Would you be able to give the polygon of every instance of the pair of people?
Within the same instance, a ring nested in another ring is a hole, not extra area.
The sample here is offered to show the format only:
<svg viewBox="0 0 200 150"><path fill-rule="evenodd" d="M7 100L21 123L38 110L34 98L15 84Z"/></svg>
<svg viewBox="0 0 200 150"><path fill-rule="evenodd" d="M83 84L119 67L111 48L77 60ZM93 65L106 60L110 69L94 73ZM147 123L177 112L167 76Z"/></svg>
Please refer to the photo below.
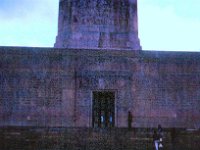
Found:
<svg viewBox="0 0 200 150"><path fill-rule="evenodd" d="M153 139L154 144L155 148L155 150L158 150L162 148L163 147L162 142L162 133L163 135L162 131L163 133L161 125L158 125L158 134L156 130L154 130Z"/></svg>

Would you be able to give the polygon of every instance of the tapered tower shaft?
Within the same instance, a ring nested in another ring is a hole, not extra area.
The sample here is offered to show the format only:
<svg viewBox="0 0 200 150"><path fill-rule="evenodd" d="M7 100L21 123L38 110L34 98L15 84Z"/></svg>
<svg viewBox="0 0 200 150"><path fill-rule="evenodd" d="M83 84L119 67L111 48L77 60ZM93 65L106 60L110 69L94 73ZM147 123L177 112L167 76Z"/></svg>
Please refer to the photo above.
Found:
<svg viewBox="0 0 200 150"><path fill-rule="evenodd" d="M140 50L141 48L138 36L138 27L137 4L137 0L60 0L59 9L58 36L57 36L55 46L57 48L94 48L117 49L121 49Z"/></svg>

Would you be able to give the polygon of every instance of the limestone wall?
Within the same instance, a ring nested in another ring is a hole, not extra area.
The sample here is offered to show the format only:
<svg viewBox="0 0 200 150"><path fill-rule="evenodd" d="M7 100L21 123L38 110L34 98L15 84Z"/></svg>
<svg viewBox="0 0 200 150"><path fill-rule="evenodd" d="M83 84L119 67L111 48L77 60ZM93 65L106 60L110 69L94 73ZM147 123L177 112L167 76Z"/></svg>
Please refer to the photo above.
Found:
<svg viewBox="0 0 200 150"><path fill-rule="evenodd" d="M200 124L199 119L199 108L200 104L199 97L200 92L199 89L200 84L199 69L200 65L199 58L199 53L175 52L142 52L139 63L139 69L133 77L133 102L132 109L135 116L134 126L144 126L142 125L155 126L159 123L166 127L173 126L179 127L198 128Z"/></svg>
<svg viewBox="0 0 200 150"><path fill-rule="evenodd" d="M115 92L115 126L120 127L127 127L127 119L128 111L131 111L133 115L133 121L132 125L135 127L155 127L159 123L166 127L178 127L199 128L200 113L199 88L200 81L199 74L200 62L198 61L200 57L200 53L162 52L128 51L102 50L55 49L47 48L34 48L0 47L0 126L12 125L19 126L61 126L88 127L92 126L92 91L111 91Z"/></svg>

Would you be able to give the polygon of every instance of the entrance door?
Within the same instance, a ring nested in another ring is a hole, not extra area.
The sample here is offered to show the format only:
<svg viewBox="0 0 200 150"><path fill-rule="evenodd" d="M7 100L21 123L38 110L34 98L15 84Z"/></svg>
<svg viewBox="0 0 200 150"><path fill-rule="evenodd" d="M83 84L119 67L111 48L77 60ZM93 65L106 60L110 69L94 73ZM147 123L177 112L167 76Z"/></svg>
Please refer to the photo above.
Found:
<svg viewBox="0 0 200 150"><path fill-rule="evenodd" d="M115 117L114 119L115 113L115 105L114 107L115 99L115 94L114 92L100 91L97 91L93 92L93 127L97 127L101 128L108 127L114 127Z"/></svg>

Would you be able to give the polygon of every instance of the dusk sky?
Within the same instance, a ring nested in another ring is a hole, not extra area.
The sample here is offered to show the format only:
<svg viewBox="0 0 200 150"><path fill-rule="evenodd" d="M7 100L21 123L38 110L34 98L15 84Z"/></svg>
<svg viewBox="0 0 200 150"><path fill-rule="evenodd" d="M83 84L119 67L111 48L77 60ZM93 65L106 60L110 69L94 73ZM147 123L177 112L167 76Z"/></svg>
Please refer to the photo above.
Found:
<svg viewBox="0 0 200 150"><path fill-rule="evenodd" d="M138 7L139 29L139 36L143 50L163 50L200 51L200 0L138 0ZM57 31L58 6L59 0L0 0L0 46L19 46L42 47L53 47Z"/></svg>

